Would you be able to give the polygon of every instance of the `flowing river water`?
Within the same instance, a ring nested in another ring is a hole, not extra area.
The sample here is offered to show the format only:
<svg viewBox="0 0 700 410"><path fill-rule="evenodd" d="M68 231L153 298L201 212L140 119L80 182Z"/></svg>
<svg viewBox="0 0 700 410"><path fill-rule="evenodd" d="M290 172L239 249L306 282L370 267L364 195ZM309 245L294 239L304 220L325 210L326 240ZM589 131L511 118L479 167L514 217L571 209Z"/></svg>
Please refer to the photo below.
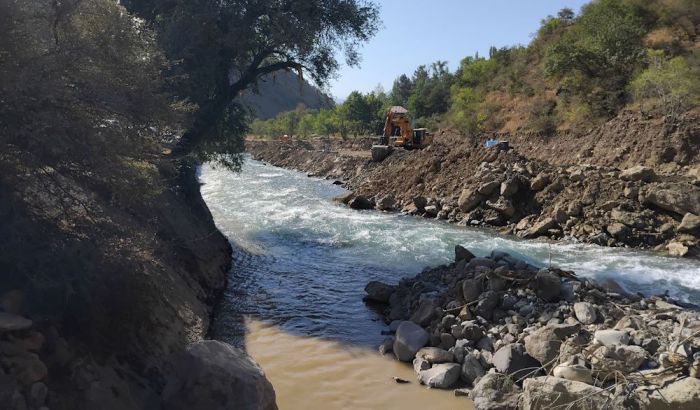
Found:
<svg viewBox="0 0 700 410"><path fill-rule="evenodd" d="M410 366L398 364L375 353L387 327L378 313L362 302L364 285L372 279L395 284L400 278L414 275L426 267L451 262L455 244L461 244L477 255L486 255L495 249L507 251L536 264L552 264L588 277L614 279L629 291L656 294L666 292L685 301L700 303L700 264L696 261L663 257L644 252L599 247L592 245L522 241L488 231L455 226L436 221L373 211L355 211L333 202L332 198L348 191L323 179L309 178L304 174L248 160L239 174L205 165L201 170L202 193L218 226L234 244L234 264L225 296L218 310L212 331L214 337L244 348L259 362L275 387L280 409L381 409L468 408L468 402L447 392L428 391L418 386ZM393 376L412 380L410 385L394 384Z"/></svg>

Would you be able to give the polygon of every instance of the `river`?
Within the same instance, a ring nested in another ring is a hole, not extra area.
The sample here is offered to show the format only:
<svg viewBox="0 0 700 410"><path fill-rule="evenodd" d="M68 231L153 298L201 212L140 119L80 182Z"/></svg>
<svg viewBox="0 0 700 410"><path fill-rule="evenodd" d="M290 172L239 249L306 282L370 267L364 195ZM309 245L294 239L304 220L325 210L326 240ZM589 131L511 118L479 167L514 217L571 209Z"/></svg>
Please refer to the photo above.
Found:
<svg viewBox="0 0 700 410"><path fill-rule="evenodd" d="M685 301L700 303L700 267L696 261L663 257L645 252L600 247L592 245L523 241L484 230L462 227L425 219L373 211L355 211L333 202L332 198L348 191L323 179L309 178L301 173L247 160L240 174L207 165L201 168L202 193L219 227L236 246L229 286L219 308L212 332L215 338L246 348L261 365L277 390L280 409L304 409L315 403L324 403L323 408L425 408L425 399L436 408L464 408L466 401L438 391L426 392L416 384L410 368L389 362L373 352L382 339L380 332L387 329L379 314L362 303L364 285L372 279L395 284L401 277L414 275L426 267L451 262L455 244L461 244L477 255L485 255L496 249L516 254L534 264L551 264L587 277L614 279L629 291L656 294L666 291ZM408 386L393 384L392 375L408 378L415 382Z"/></svg>

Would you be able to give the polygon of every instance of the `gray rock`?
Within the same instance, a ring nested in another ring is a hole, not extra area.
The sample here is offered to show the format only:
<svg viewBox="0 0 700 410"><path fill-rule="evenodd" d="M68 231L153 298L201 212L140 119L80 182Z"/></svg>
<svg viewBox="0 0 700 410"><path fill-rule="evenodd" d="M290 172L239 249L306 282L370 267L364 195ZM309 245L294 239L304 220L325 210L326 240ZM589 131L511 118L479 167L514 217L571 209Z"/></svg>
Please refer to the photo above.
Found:
<svg viewBox="0 0 700 410"><path fill-rule="evenodd" d="M682 220L680 225L678 226L678 230L682 232L692 232L696 231L700 229L700 216L690 213L686 213Z"/></svg>
<svg viewBox="0 0 700 410"><path fill-rule="evenodd" d="M588 384L593 384L592 374L591 370L582 365L564 364L560 364L553 369L552 373L554 377L562 378L567 380L576 381Z"/></svg>
<svg viewBox="0 0 700 410"><path fill-rule="evenodd" d="M656 184L648 188L644 193L640 193L640 202L646 205L653 205L666 210L674 212L680 215L684 215L689 212L696 215L700 215L700 187L691 184L677 183L668 183L666 184Z"/></svg>
<svg viewBox="0 0 700 410"><path fill-rule="evenodd" d="M479 380L470 393L469 397L473 402L476 410L515 410L518 406L518 395L515 387L511 379L502 374L494 373L488 373Z"/></svg>
<svg viewBox="0 0 700 410"><path fill-rule="evenodd" d="M499 180L494 180L485 183L479 186L477 190L477 192L485 197L488 197L492 195L496 190L500 188L501 184Z"/></svg>
<svg viewBox="0 0 700 410"><path fill-rule="evenodd" d="M424 329L413 322L409 321L403 321L397 329L396 336L393 348L394 353L397 359L404 362L411 362L418 351L426 345L429 339L429 335Z"/></svg>
<svg viewBox="0 0 700 410"><path fill-rule="evenodd" d="M430 324L436 318L440 317L441 309L434 301L430 299L426 299L421 302L418 309L414 313L411 317L410 320L417 324L421 326L426 326Z"/></svg>
<svg viewBox="0 0 700 410"><path fill-rule="evenodd" d="M556 377L537 377L526 379L523 384L523 392L521 396L519 409L524 410L534 410L558 408L565 408L573 410L616 408L610 402L610 397L603 389L581 382L568 380ZM568 407L571 403L577 402L575 405Z"/></svg>
<svg viewBox="0 0 700 410"><path fill-rule="evenodd" d="M429 369L419 372L418 377L419 382L430 387L434 388L447 389L453 386L459 379L461 371L460 365L455 363L445 363L441 364L438 364Z"/></svg>
<svg viewBox="0 0 700 410"><path fill-rule="evenodd" d="M557 221L550 217L547 217L537 222L524 232L522 236L525 238L535 238L541 236L546 235L550 229L557 227Z"/></svg>
<svg viewBox="0 0 700 410"><path fill-rule="evenodd" d="M463 297L466 303L469 303L478 299L482 292L483 288L482 281L474 279L466 279L462 281L462 287Z"/></svg>
<svg viewBox="0 0 700 410"><path fill-rule="evenodd" d="M21 331L29 329L32 325L32 321L21 316L5 312L0 312L0 333L5 332Z"/></svg>
<svg viewBox="0 0 700 410"><path fill-rule="evenodd" d="M676 241L671 241L673 242L668 243L666 247L668 251L669 255L674 256L682 257L687 255L689 251L689 247L684 244L684 243Z"/></svg>
<svg viewBox="0 0 700 410"><path fill-rule="evenodd" d="M637 181L650 182L654 180L656 176L654 170L648 167L638 165L627 169L621 172L620 178L626 181Z"/></svg>
<svg viewBox="0 0 700 410"><path fill-rule="evenodd" d="M395 286L390 285L377 281L371 281L365 286L365 291L367 294L364 299L382 303L388 303L392 293L395 291Z"/></svg>
<svg viewBox="0 0 700 410"><path fill-rule="evenodd" d="M593 356L592 363L595 369L600 369L604 371L609 370L617 370L623 373L629 373L638 369L646 359L647 353L641 346L616 345L603 346L598 349Z"/></svg>
<svg viewBox="0 0 700 410"><path fill-rule="evenodd" d="M37 408L41 407L45 404L48 394L48 389L46 385L42 382L38 382L31 385L29 392L28 398L29 404L32 408Z"/></svg>
<svg viewBox="0 0 700 410"><path fill-rule="evenodd" d="M472 385L473 384L486 373L478 357L473 353L468 353L464 358L461 370L461 376L462 380L468 384Z"/></svg>
<svg viewBox="0 0 700 410"><path fill-rule="evenodd" d="M357 196L349 201L348 206L353 209L360 210L368 210L374 208L374 203L368 199L362 196Z"/></svg>
<svg viewBox="0 0 700 410"><path fill-rule="evenodd" d="M474 309L476 314L488 320L492 318L494 310L498 305L499 301L499 297L497 293L493 291L485 291L480 297L479 301Z"/></svg>
<svg viewBox="0 0 700 410"><path fill-rule="evenodd" d="M169 375L162 396L161 408L167 410L215 409L270 410L277 409L274 389L259 366L243 351L221 342L208 340L192 344L175 362L173 372Z"/></svg>
<svg viewBox="0 0 700 410"><path fill-rule="evenodd" d="M549 302L558 300L561 290L561 280L559 275L542 268L536 275L536 293L539 298Z"/></svg>
<svg viewBox="0 0 700 410"><path fill-rule="evenodd" d="M463 212L470 212L480 204L483 198L478 192L468 189L464 189L461 194L458 200L458 205L459 209Z"/></svg>
<svg viewBox="0 0 700 410"><path fill-rule="evenodd" d="M414 371L418 374L422 371L426 370L431 368L431 364L426 360L422 358L417 357L415 358L414 358L412 363Z"/></svg>
<svg viewBox="0 0 700 410"><path fill-rule="evenodd" d="M502 197L508 198L514 195L518 192L519 188L519 183L518 179L512 178L501 183L500 189L500 193Z"/></svg>
<svg viewBox="0 0 700 410"><path fill-rule="evenodd" d="M551 366L554 364L553 361L559 354L561 348L562 342L565 338L575 334L580 330L580 325L561 324L561 325L550 324L541 328L524 338L525 348L528 354L537 360L543 365Z"/></svg>
<svg viewBox="0 0 700 410"><path fill-rule="evenodd" d="M515 379L520 378L530 373L534 373L541 366L537 361L526 352L522 344L514 343L502 347L494 354L492 362L498 372L510 375Z"/></svg>
<svg viewBox="0 0 700 410"><path fill-rule="evenodd" d="M531 190L536 191L540 191L547 187L550 181L550 178L548 174L544 173L540 173L534 178L530 181L530 186Z"/></svg>
<svg viewBox="0 0 700 410"><path fill-rule="evenodd" d="M394 198L390 195L386 195L377 200L376 207L377 209L385 211L393 210L395 206L395 202Z"/></svg>
<svg viewBox="0 0 700 410"><path fill-rule="evenodd" d="M416 209L422 212L423 212L428 203L427 199L421 196L417 196L412 199L413 204L415 205Z"/></svg>
<svg viewBox="0 0 700 410"><path fill-rule="evenodd" d="M629 344L630 336L628 332L619 330L608 329L604 330L599 330L594 333L594 341L604 346L623 345Z"/></svg>
<svg viewBox="0 0 700 410"><path fill-rule="evenodd" d="M432 217L436 217L438 214L440 210L437 206L433 205L429 205L424 208L424 211L426 215Z"/></svg>
<svg viewBox="0 0 700 410"><path fill-rule="evenodd" d="M386 337L379 346L378 349L379 353L382 355L390 353L393 351L393 346L395 338L393 337Z"/></svg>
<svg viewBox="0 0 700 410"><path fill-rule="evenodd" d="M460 245L456 245L455 248L455 262L460 262L458 261L464 260L467 262L471 261L475 256L467 249Z"/></svg>
<svg viewBox="0 0 700 410"><path fill-rule="evenodd" d="M595 322L597 317L595 309L591 303L585 302L579 302L574 304L574 312L576 317L582 324L587 325L591 324Z"/></svg>
<svg viewBox="0 0 700 410"><path fill-rule="evenodd" d="M619 241L623 242L627 240L632 233L631 229L627 226L621 223L615 223L609 224L606 228L607 232L613 237Z"/></svg>
<svg viewBox="0 0 700 410"><path fill-rule="evenodd" d="M454 360L454 354L448 351L435 347L425 347L416 352L416 358L420 358L425 360L431 364L435 364L453 362Z"/></svg>
<svg viewBox="0 0 700 410"><path fill-rule="evenodd" d="M700 408L700 379L689 377L674 382L663 388L657 391L653 392L649 399L648 408L652 409L685 410L696 410Z"/></svg>

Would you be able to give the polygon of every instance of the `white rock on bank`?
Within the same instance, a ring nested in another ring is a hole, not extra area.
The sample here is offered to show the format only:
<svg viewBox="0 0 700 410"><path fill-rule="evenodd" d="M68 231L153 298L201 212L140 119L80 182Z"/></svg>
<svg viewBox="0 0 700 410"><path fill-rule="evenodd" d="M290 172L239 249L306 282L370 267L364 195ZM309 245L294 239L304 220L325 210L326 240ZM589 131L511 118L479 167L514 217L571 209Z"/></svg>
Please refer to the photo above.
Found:
<svg viewBox="0 0 700 410"><path fill-rule="evenodd" d="M427 370L420 371L418 375L418 379L420 383L433 388L448 389L456 383L460 376L461 370L461 365L454 363L445 363L441 364L438 364Z"/></svg>
<svg viewBox="0 0 700 410"><path fill-rule="evenodd" d="M421 327L410 321L403 321L398 327L396 333L396 337L393 348L394 353L397 359L404 362L411 362L418 351L426 345L429 339L429 334Z"/></svg>

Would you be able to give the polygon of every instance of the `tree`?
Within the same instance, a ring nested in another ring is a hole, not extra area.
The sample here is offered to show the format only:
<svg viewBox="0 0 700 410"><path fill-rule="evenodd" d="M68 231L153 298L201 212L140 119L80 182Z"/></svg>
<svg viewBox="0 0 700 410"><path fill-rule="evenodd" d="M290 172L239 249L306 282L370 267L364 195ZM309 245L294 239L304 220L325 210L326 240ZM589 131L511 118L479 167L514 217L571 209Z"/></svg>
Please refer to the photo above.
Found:
<svg viewBox="0 0 700 410"><path fill-rule="evenodd" d="M402 74L394 81L390 96L390 98L392 105L406 106L413 89L413 84L410 78L404 74Z"/></svg>
<svg viewBox="0 0 700 410"><path fill-rule="evenodd" d="M255 85L260 77L281 70L294 70L301 76L305 73L322 86L338 67L336 52L342 50L348 65L358 64L357 46L371 37L377 31L378 13L376 5L370 1L358 0L125 0L124 4L131 10L152 23L158 32L158 38L170 60L179 62L169 74L177 80L176 89L179 95L195 103L198 109L194 119L180 141L179 148L182 153L196 153L201 160L216 159L235 167L240 159L236 154L240 152L245 129L244 114L235 101L240 92Z"/></svg>

